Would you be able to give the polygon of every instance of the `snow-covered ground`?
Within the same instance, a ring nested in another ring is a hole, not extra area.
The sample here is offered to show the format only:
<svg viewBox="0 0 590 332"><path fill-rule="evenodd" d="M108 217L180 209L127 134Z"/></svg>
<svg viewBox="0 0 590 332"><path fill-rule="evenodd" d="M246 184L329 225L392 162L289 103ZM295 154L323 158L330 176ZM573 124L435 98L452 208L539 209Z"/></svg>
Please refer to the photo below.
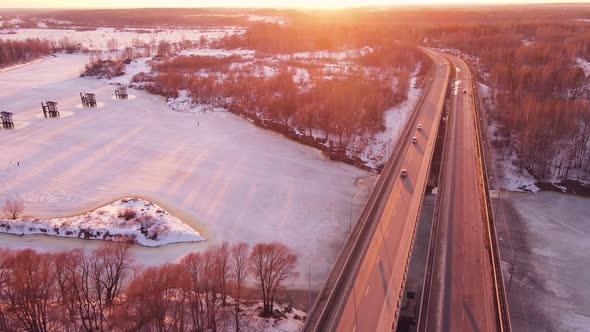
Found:
<svg viewBox="0 0 590 332"><path fill-rule="evenodd" d="M506 216L516 254L516 262L511 286L509 276L513 255L510 249L502 253L506 287L510 286L508 294L513 331L590 331L590 266L587 261L590 250L590 199L578 196L547 192L541 192L533 195L522 193L503 193L504 200L512 204L518 217Z"/></svg>
<svg viewBox="0 0 590 332"><path fill-rule="evenodd" d="M228 50L222 49L200 48L194 49L189 49L178 52L179 55L192 56L208 56L221 58L225 57L234 56L238 56L246 58L253 58L256 52L254 50L242 49L236 49Z"/></svg>
<svg viewBox="0 0 590 332"><path fill-rule="evenodd" d="M312 288L321 287L348 233L351 201L359 191L367 190L366 172L347 164L326 160L320 151L288 140L281 135L259 128L238 117L226 112L213 112L190 114L170 111L163 98L140 91L129 90L137 98L126 100L113 100L114 87L98 80L78 78L88 55L59 55L43 62L29 65L0 74L0 104L4 110L13 112L18 130L0 130L2 149L0 156L0 202L11 195L23 198L26 204L26 214L44 218L55 218L85 213L122 197L141 197L157 204L199 232L207 241L170 245L158 248L133 248L132 252L140 264L152 265L175 261L191 251L199 250L222 241L251 243L280 241L294 249L299 256L301 277L294 282L295 287L307 287L306 272L311 265ZM29 247L43 251L100 246L99 242L36 236L22 237L1 235L0 246L17 249ZM61 113L70 112L71 116L58 119L43 119L39 102L47 99L57 101ZM105 105L97 109L79 109L81 90L96 93L97 101ZM356 219L366 199L357 199L353 202L352 221ZM18 160L21 166L10 166Z"/></svg>
<svg viewBox="0 0 590 332"><path fill-rule="evenodd" d="M20 67L32 64L33 63L41 62L47 59L49 57L42 57L31 61L17 64L6 67L4 67L0 68L0 73L8 71L13 70Z"/></svg>
<svg viewBox="0 0 590 332"><path fill-rule="evenodd" d="M205 239L199 233L155 204L139 198L124 198L90 212L75 216L61 218L45 219L30 217L24 217L13 220L0 218L0 232L17 235L23 235L40 234L53 236L103 240L107 241L137 243L146 246L158 246L172 243L201 241Z"/></svg>
<svg viewBox="0 0 590 332"><path fill-rule="evenodd" d="M585 59L581 58L577 58L576 60L576 64L583 70L585 75L588 76L590 76L590 61L588 61Z"/></svg>
<svg viewBox="0 0 590 332"><path fill-rule="evenodd" d="M373 52L373 48L367 46L366 47L341 51L322 51L302 52L298 52L290 54L279 55L278 58L286 60L316 59L323 59L338 60L342 61L351 58L361 56Z"/></svg>
<svg viewBox="0 0 590 332"><path fill-rule="evenodd" d="M285 304L275 303L274 308L280 312L280 318L266 318L258 316L263 306L262 302L256 301L245 301L241 304L242 308L241 331L271 332L296 332L300 331L307 316L305 312L291 307ZM222 331L233 332L235 329L233 299L228 297L229 306L220 308L220 319L218 323L218 329Z"/></svg>
<svg viewBox="0 0 590 332"><path fill-rule="evenodd" d="M107 44L114 37L117 41L117 48L120 49L133 46L134 40L138 40L142 43L151 43L155 45L160 41L179 42L185 40L198 41L201 36L205 36L209 40L219 39L224 36L244 32L242 28L233 27L231 28L211 28L189 29L141 29L150 33L139 32L133 29L127 29L123 31L118 31L113 28L99 28L95 30L87 31L79 31L71 29L26 29L0 30L0 39L11 40L23 40L29 38L35 38L46 39L57 42L67 37L72 42L79 43L81 46L90 50L96 50L103 51L108 49Z"/></svg>

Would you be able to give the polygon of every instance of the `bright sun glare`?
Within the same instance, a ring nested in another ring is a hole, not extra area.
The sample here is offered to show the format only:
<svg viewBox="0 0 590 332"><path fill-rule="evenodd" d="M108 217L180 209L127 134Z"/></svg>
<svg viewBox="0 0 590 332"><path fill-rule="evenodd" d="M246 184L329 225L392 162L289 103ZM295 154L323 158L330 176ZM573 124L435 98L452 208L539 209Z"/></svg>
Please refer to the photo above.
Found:
<svg viewBox="0 0 590 332"><path fill-rule="evenodd" d="M550 1L536 0L413 0L409 1L405 0L370 0L366 1L358 0L324 0L320 1L310 0L284 0L280 1L268 0L246 0L242 1L234 0L178 0L174 1L152 0L130 0L126 1L112 0L88 0L84 1L76 0L24 0L16 2L7 0L0 0L0 8L151 8L174 7L178 8L189 7L231 7L246 8L250 7L279 8L302 8L325 9L332 9L367 6L386 6L432 4L463 4L486 3L502 4L507 3L570 2L585 2L578 0L569 0L565 1L559 0Z"/></svg>

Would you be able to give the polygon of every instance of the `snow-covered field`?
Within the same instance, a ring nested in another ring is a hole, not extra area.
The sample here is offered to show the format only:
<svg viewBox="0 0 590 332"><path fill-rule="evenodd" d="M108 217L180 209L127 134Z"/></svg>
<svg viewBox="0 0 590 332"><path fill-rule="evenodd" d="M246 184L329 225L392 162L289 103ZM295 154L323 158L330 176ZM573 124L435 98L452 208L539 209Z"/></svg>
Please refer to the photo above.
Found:
<svg viewBox="0 0 590 332"><path fill-rule="evenodd" d="M9 234L20 235L38 234L65 237L102 240L107 241L134 243L146 246L158 246L172 243L201 241L205 239L197 232L177 218L171 215L159 206L139 198L124 198L90 212L80 215L61 218L43 219L25 216L14 220L0 218L0 232Z"/></svg>
<svg viewBox="0 0 590 332"><path fill-rule="evenodd" d="M83 47L91 50L104 51L108 49L107 45L110 40L114 38L117 42L117 48L120 49L133 46L134 40L155 45L160 41L178 42L186 40L198 41L201 36L205 37L209 40L215 40L231 34L242 33L244 29L236 27L230 27L226 28L210 28L188 29L141 29L141 32L135 29L126 29L123 31L119 31L113 28L99 28L95 30L85 31L81 31L70 29L0 29L0 39L11 40L23 40L29 38L36 38L45 39L57 42L67 37L72 42L78 43Z"/></svg>
<svg viewBox="0 0 590 332"><path fill-rule="evenodd" d="M503 252L503 267L506 278L506 287L510 287L508 292L513 331L588 331L590 327L590 268L587 255L590 251L590 199L582 197L551 192L541 192L536 194L514 193L503 193L504 200L512 204L518 217L506 216L516 254L515 270L511 286L509 275L513 255L511 251Z"/></svg>
<svg viewBox="0 0 590 332"><path fill-rule="evenodd" d="M22 197L26 203L25 214L43 218L55 218L85 213L122 197L141 197L157 204L199 232L207 241L171 245L158 248L133 248L132 252L139 262L148 265L174 261L191 251L199 250L222 241L250 243L280 241L293 248L299 255L301 277L295 283L295 287L307 287L307 270L311 267L312 287L317 288L323 283L348 233L351 201L359 191L366 190L361 184L368 174L352 166L327 160L319 151L288 140L282 136L259 128L240 118L226 112L190 114L170 111L163 98L139 91L129 90L137 98L126 100L113 100L114 87L98 80L78 78L88 55L59 55L42 62L0 73L0 104L4 110L13 112L17 130L0 130L3 151L0 157L0 203L10 196ZM100 245L99 241L87 241L36 236L22 237L1 235L0 246L17 249L29 247L40 250L57 250L78 247L92 248ZM55 119L41 118L40 102L47 99L57 101L61 113L71 112L71 116ZM79 109L81 90L94 93L104 106L97 109ZM366 199L353 200L352 219L355 220ZM17 160L21 166L12 166Z"/></svg>

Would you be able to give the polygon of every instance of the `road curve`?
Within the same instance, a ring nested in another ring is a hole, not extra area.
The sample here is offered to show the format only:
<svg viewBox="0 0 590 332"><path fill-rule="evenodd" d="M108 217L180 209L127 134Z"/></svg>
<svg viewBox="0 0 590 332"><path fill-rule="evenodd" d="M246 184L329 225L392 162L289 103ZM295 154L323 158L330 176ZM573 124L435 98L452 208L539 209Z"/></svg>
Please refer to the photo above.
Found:
<svg viewBox="0 0 590 332"><path fill-rule="evenodd" d="M491 251L492 245L482 168L482 162L478 146L478 137L473 89L469 69L465 63L456 57L444 55L456 69L456 79L453 86L444 152L442 172L440 176L437 205L435 214L436 232L433 236L434 252L431 263L432 276L425 292L427 299L423 300L419 331L502 331L502 321L497 293L498 283L495 279L495 268Z"/></svg>
<svg viewBox="0 0 590 332"><path fill-rule="evenodd" d="M423 49L434 61L431 82L401 137L397 146L381 175L378 183L335 265L318 297L302 331L390 331L395 323L398 313L422 199L428 177L433 152L449 79L450 72L448 62L434 51ZM407 169L408 176L403 179L399 175L402 168ZM423 128L420 132L415 128L419 122ZM414 145L411 140L412 135L418 139Z"/></svg>

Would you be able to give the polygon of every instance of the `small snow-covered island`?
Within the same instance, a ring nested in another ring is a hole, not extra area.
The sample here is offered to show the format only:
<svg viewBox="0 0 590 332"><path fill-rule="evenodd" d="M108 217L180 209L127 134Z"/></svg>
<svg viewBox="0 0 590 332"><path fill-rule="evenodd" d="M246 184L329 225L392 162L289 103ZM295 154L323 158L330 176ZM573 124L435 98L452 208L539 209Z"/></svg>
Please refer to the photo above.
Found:
<svg viewBox="0 0 590 332"><path fill-rule="evenodd" d="M0 233L4 233L16 235L45 235L61 237L120 242L152 247L175 243L188 242L198 242L206 239L195 230L157 205L140 198L124 198L84 214L70 217L48 219L28 217L24 217L13 219L8 218L0 219Z"/></svg>

